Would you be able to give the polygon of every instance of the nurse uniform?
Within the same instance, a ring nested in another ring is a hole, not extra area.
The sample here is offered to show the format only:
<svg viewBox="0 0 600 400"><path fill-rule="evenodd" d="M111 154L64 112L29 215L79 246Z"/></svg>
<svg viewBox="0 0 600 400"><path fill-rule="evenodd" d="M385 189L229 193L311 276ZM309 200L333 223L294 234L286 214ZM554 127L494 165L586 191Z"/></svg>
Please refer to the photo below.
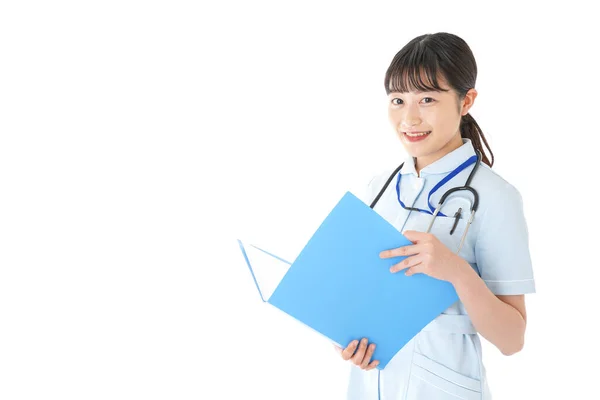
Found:
<svg viewBox="0 0 600 400"><path fill-rule="evenodd" d="M428 325L398 352L384 370L365 371L350 363L347 400L490 400L491 396L482 359L482 351L480 339L460 300ZM482 162L474 175L470 185L479 193L479 205L459 255L470 264L495 295L515 295L535 293L535 286L528 242L528 233L520 192ZM429 211L428 196L436 184L475 154L471 141L463 138L463 145L422 170L419 178L416 173L413 158L409 157L400 171L401 177L399 189L400 199L405 206ZM457 250L468 218L472 196L465 191L452 194L447 198L441 210L444 216L437 216L431 231L438 239L453 251ZM422 212L406 210L401 206L396 189L397 175L391 182L373 209L402 232L406 230L426 231L432 215ZM463 185L474 165L461 171L431 195L429 202L435 209L441 196L449 189ZM375 177L371 180L362 199L366 204L371 204L389 177L391 170ZM463 212L453 234L449 234L455 222L454 215L460 207Z"/></svg>

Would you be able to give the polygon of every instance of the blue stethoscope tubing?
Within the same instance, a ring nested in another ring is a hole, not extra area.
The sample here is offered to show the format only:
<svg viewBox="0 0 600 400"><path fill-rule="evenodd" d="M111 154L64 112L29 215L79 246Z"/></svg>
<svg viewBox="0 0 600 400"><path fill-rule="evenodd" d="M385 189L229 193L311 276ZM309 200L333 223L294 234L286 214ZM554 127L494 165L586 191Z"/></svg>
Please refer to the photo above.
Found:
<svg viewBox="0 0 600 400"><path fill-rule="evenodd" d="M453 171L434 187L429 194L429 198L440 187L465 168L474 163L475 165L468 177L464 185L459 187L455 187L445 192L440 199L435 209L429 204L431 211L410 207L406 207L400 199L399 186L400 188L400 174L398 177L396 188L399 202L402 207L406 209L433 214L426 233L430 232L436 218L440 213L441 208L449 195L461 191L469 191L473 196L473 201L471 204L470 212L471 212L456 253L459 253L463 245L470 226L473 220L479 204L479 197L477 191L470 185L473 177L481 162L482 157L480 151L476 149L476 156L470 158ZM372 208L376 205L382 195L392 180L398 173L405 163L402 163L390 176L370 206Z"/></svg>

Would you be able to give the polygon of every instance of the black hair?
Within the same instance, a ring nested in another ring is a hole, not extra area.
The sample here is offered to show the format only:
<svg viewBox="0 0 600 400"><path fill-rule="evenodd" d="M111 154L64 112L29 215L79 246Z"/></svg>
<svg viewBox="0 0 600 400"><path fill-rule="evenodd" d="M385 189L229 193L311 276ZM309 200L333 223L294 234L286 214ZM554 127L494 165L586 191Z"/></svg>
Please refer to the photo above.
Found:
<svg viewBox="0 0 600 400"><path fill-rule="evenodd" d="M424 34L413 39L402 48L394 57L386 73L384 82L386 93L397 92L404 93L410 91L448 91L440 86L439 78L443 78L451 88L457 92L459 101L463 100L467 92L475 86L477 74L477 65L471 49L463 39L451 33L441 32L432 34ZM494 160L494 155L481 129L473 117L468 113L461 118L460 129L461 137L470 139L475 149L481 152L483 162L492 168ZM490 153L491 161L487 156L482 145L482 140Z"/></svg>

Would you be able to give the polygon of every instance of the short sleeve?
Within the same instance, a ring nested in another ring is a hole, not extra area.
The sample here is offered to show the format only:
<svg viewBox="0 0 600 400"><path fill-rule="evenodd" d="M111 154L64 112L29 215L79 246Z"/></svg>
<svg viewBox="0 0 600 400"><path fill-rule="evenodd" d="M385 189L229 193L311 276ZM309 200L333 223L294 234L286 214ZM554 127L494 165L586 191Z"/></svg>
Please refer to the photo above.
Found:
<svg viewBox="0 0 600 400"><path fill-rule="evenodd" d="M476 262L482 278L493 293L497 295L511 295L535 293L535 285L532 264L529 247L529 241L527 224L523 208L522 197L516 188L506 182L500 193L496 193L492 198L492 202L485 211L475 246L475 254Z"/></svg>

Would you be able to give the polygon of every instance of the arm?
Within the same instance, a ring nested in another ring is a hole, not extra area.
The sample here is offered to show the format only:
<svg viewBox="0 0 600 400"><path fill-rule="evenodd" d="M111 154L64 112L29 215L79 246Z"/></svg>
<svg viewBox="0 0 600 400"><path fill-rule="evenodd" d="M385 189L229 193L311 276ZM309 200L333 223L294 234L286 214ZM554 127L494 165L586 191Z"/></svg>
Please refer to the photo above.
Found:
<svg viewBox="0 0 600 400"><path fill-rule="evenodd" d="M507 184L494 196L490 196L493 200L482 216L482 224L475 246L475 254L481 278L467 262L461 259L455 275L451 280L477 330L505 355L514 354L523 348L527 320L526 315L524 294L535 292L529 247L528 231L520 193L512 186Z"/></svg>
<svg viewBox="0 0 600 400"><path fill-rule="evenodd" d="M485 338L493 344L505 355L512 355L523 349L526 326L526 312L524 295L494 295L485 283L467 262L461 259L463 262L455 276L451 281L471 320L477 331Z"/></svg>
<svg viewBox="0 0 600 400"><path fill-rule="evenodd" d="M477 331L506 355L514 354L523 348L526 322L524 295L495 295L487 284L465 260L450 250L433 235L414 231L406 231L405 236L416 244L382 252L381 256L385 258L396 256L410 256L390 269L394 273L405 270L408 276L418 273L423 273L438 279L448 281L453 285L471 320Z"/></svg>
<svg viewBox="0 0 600 400"><path fill-rule="evenodd" d="M535 291L532 269L528 246L527 230L518 193L512 191L500 197L502 200L493 211L484 214L483 221L475 248L477 263L481 277L468 262L445 246L432 234L413 231L407 231L403 234L415 244L381 253L381 257L409 256L391 268L392 273L406 270L406 274L424 273L435 278L447 281L453 285L471 320L477 331L506 355L514 354L523 348L526 324L526 317L524 295Z"/></svg>

